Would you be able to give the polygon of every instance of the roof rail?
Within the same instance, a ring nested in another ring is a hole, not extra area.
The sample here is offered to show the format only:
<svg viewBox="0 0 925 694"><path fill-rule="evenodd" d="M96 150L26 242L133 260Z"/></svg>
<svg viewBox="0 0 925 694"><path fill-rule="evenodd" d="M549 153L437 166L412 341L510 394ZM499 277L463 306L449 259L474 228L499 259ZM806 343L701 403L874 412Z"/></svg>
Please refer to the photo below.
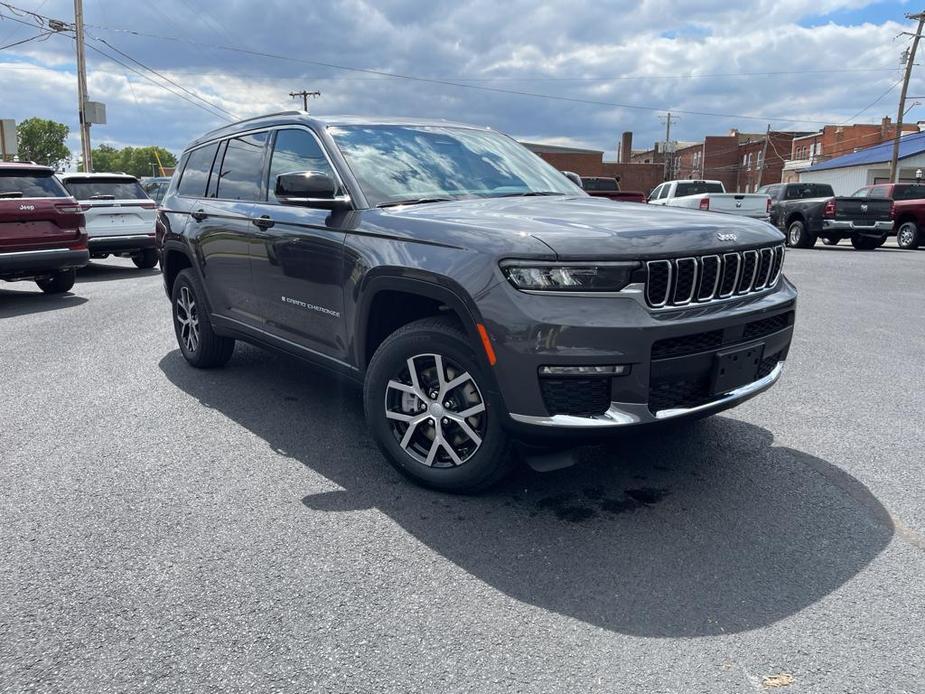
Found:
<svg viewBox="0 0 925 694"><path fill-rule="evenodd" d="M205 133L194 141L197 141L207 139L209 135L223 130L233 125L237 125L248 122L276 116L305 115L306 112L295 110L288 110L279 112L264 114L226 124L213 129Z"/></svg>

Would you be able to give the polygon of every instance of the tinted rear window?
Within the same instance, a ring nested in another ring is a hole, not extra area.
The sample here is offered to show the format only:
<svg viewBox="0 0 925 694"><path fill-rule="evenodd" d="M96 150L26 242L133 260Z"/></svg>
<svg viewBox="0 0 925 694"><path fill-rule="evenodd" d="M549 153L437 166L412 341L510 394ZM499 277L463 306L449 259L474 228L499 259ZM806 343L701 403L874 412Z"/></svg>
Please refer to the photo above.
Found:
<svg viewBox="0 0 925 694"><path fill-rule="evenodd" d="M180 196L201 197L205 196L210 173L217 148L217 144L212 144L193 150L189 155L176 191Z"/></svg>
<svg viewBox="0 0 925 694"><path fill-rule="evenodd" d="M898 184L894 187L893 194L893 200L902 200L921 199L925 198L925 185L911 184Z"/></svg>
<svg viewBox="0 0 925 694"><path fill-rule="evenodd" d="M616 179L610 178L582 178L582 185L584 190L589 191L605 191L616 192L620 190Z"/></svg>
<svg viewBox="0 0 925 694"><path fill-rule="evenodd" d="M786 199L801 199L823 197L830 197L834 196L834 192L831 186L827 184L799 184L797 185L788 186L786 193Z"/></svg>
<svg viewBox="0 0 925 694"><path fill-rule="evenodd" d="M148 199L148 196L138 181L133 179L92 177L83 179L77 178L70 178L63 182L68 191L78 200L108 199L109 198L120 200Z"/></svg>
<svg viewBox="0 0 925 694"><path fill-rule="evenodd" d="M21 171L0 171L0 196L7 197L67 197L68 193L51 172L44 173L29 173Z"/></svg>
<svg viewBox="0 0 925 694"><path fill-rule="evenodd" d="M724 189L722 183L698 182L684 182L677 184L676 188L675 197L681 197L689 195L696 195L708 193L724 193Z"/></svg>

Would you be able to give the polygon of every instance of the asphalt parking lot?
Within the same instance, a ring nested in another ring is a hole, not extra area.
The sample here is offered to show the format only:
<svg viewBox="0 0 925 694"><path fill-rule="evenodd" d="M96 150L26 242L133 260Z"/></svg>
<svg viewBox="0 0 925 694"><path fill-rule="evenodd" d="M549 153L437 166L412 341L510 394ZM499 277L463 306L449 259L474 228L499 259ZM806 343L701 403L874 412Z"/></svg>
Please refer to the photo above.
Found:
<svg viewBox="0 0 925 694"><path fill-rule="evenodd" d="M82 272L71 296L45 297L30 284L0 284L0 668L0 691L340 691L766 692L765 677L780 676L786 692L923 692L925 684L925 253L886 248L863 254L845 246L789 252L785 271L801 291L795 340L781 384L740 408L689 426L583 450L581 466L545 475L523 469L498 489L476 498L446 496L412 487L385 464L365 430L358 391L291 359L240 345L227 369L203 373L187 367L176 348L159 274L120 260L98 261Z"/></svg>

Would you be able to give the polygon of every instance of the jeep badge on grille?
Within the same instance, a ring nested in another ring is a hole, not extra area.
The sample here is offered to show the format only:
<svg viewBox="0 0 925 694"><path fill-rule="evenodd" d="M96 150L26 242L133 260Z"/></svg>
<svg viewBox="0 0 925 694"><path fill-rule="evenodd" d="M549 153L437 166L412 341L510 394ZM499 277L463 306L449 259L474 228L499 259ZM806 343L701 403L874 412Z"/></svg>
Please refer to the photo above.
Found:
<svg viewBox="0 0 925 694"><path fill-rule="evenodd" d="M718 240L723 241L733 242L737 240L737 235L733 233L717 233Z"/></svg>

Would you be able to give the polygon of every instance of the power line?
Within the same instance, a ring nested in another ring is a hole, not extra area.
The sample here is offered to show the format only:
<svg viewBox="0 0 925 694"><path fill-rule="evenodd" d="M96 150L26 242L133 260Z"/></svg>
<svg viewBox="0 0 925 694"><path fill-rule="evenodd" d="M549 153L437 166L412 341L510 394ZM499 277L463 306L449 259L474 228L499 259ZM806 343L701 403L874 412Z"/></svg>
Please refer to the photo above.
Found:
<svg viewBox="0 0 925 694"><path fill-rule="evenodd" d="M141 62L122 51L104 39L91 35L91 38L103 44L123 57L145 69L184 92L213 108L230 116L235 120L240 119L237 115L205 99L194 92L184 87L175 81Z"/></svg>
<svg viewBox="0 0 925 694"><path fill-rule="evenodd" d="M18 41L4 45L5 46L0 46L0 50L4 50L10 48L20 45L28 43L35 40L50 36L56 32L50 31L46 31L38 34L29 38Z"/></svg>
<svg viewBox="0 0 925 694"><path fill-rule="evenodd" d="M230 121L230 119L218 112L214 111L200 103L188 97L181 93L177 92L162 84L135 68L123 62L111 55L89 43L86 47L128 70L132 71L153 84L203 110L215 117Z"/></svg>

